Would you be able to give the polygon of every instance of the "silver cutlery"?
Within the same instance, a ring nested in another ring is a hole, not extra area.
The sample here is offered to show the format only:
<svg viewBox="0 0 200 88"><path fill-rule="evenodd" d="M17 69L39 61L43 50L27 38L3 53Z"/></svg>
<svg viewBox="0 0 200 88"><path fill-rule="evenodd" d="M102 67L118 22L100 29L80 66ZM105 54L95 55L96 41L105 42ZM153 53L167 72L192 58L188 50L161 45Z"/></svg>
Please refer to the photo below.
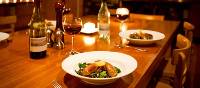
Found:
<svg viewBox="0 0 200 88"><path fill-rule="evenodd" d="M59 84L58 83L57 81L53 80L52 82L52 86L55 88L61 88L63 87Z"/></svg>
<svg viewBox="0 0 200 88"><path fill-rule="evenodd" d="M140 51L147 52L147 50L145 49L138 48L134 47L134 49L137 49L135 50Z"/></svg>

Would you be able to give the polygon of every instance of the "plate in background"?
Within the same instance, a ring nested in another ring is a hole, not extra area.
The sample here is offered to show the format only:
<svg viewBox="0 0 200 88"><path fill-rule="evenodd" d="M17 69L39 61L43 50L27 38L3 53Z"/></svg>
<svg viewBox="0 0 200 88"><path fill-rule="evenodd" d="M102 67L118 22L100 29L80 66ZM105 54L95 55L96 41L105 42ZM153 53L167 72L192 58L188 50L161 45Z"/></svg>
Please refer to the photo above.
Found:
<svg viewBox="0 0 200 88"><path fill-rule="evenodd" d="M8 33L0 32L0 42L5 40L9 38L9 34Z"/></svg>
<svg viewBox="0 0 200 88"><path fill-rule="evenodd" d="M165 38L165 35L163 33L155 31L149 30L138 29L134 29L132 30L128 30L124 32L120 32L119 35L121 37L128 40L131 44L140 45L147 45L155 43L158 41L159 41ZM151 34L153 37L153 39L136 39L130 38L130 34L136 33L140 33L139 32Z"/></svg>

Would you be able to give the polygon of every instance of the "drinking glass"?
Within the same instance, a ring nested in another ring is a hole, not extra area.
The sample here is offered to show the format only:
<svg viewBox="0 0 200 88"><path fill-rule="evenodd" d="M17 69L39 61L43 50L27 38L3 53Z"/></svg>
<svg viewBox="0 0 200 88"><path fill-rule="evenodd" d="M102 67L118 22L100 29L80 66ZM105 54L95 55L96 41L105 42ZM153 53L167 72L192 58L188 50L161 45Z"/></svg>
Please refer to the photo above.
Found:
<svg viewBox="0 0 200 88"><path fill-rule="evenodd" d="M78 52L74 50L74 38L76 34L80 33L80 32L82 28L82 19L80 18L74 17L76 18L74 18L66 23L64 24L62 25L64 25L64 29L67 34L72 35L72 44L71 51L68 53L71 55L77 54Z"/></svg>
<svg viewBox="0 0 200 88"><path fill-rule="evenodd" d="M116 13L117 20L118 18L120 21L120 31L126 31L122 29L124 29L124 27L125 23L124 23L129 16L129 10L126 8L117 8ZM123 46L122 42L123 44L123 40L121 37L120 42L120 43L116 45L118 48L122 48Z"/></svg>
<svg viewBox="0 0 200 88"><path fill-rule="evenodd" d="M126 20L129 16L129 10L126 8L117 8L116 12L116 16L120 21L122 24L125 20L126 22Z"/></svg>

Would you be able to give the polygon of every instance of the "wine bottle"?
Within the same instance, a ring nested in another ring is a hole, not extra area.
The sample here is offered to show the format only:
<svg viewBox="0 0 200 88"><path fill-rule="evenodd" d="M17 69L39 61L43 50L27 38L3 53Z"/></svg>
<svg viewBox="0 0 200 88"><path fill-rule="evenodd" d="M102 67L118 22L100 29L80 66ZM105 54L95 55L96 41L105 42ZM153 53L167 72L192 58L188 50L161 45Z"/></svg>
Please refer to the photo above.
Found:
<svg viewBox="0 0 200 88"><path fill-rule="evenodd" d="M34 0L34 5L33 14L29 24L29 43L30 57L33 58L37 59L38 58L42 58L46 56L47 48L46 30L45 26L45 22L40 13L40 0Z"/></svg>
<svg viewBox="0 0 200 88"><path fill-rule="evenodd" d="M107 6L106 0L101 0L101 6L98 13L98 26L100 35L100 39L102 37L103 38L105 38L109 37L109 32L110 34L109 30L110 24L110 13Z"/></svg>

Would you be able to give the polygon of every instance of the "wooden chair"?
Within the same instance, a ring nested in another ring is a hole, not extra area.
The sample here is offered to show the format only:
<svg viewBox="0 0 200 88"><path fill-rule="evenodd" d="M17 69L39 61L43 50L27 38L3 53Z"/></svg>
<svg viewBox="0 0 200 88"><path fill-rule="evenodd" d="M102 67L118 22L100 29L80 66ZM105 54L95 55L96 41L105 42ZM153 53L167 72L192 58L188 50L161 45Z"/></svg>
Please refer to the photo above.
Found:
<svg viewBox="0 0 200 88"><path fill-rule="evenodd" d="M168 62L165 68L164 69L162 77L161 76L160 80L156 86L156 88L163 88L167 85L168 87L165 88L169 88L171 87L169 86L173 87L178 88L182 88L185 81L186 75L187 70L189 66L189 60L190 58L186 57L190 54L188 53L190 48L191 48L191 41L187 38L184 36L180 34L178 34L177 37L177 41L176 45L177 49L173 49L173 54L171 60L169 61Z"/></svg>
<svg viewBox="0 0 200 88"><path fill-rule="evenodd" d="M8 39L11 39L12 35L13 35L15 30L16 16L0 16L0 30L1 32L5 32L10 34L10 38Z"/></svg>
<svg viewBox="0 0 200 88"><path fill-rule="evenodd" d="M130 16L129 14L130 21L134 20L135 19L139 19L150 20L154 20L163 21L164 20L164 16L162 15L152 15L140 14L130 13Z"/></svg>
<svg viewBox="0 0 200 88"><path fill-rule="evenodd" d="M194 25L193 25L190 23L185 21L184 23L184 27L185 35L192 43L193 35Z"/></svg>

